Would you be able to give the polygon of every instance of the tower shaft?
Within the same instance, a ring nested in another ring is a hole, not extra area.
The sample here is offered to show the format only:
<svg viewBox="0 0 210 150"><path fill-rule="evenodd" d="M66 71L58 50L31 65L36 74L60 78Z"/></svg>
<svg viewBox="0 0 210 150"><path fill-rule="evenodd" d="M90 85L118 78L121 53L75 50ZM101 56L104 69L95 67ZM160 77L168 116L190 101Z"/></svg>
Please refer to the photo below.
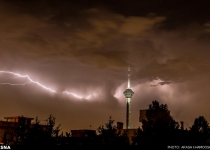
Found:
<svg viewBox="0 0 210 150"><path fill-rule="evenodd" d="M126 98L126 129L132 128L131 127L131 98Z"/></svg>
<svg viewBox="0 0 210 150"><path fill-rule="evenodd" d="M130 86L130 65L128 68L128 84L127 88L124 92L123 94L125 95L126 99L126 129L130 129L131 127L131 99L134 93L131 89Z"/></svg>

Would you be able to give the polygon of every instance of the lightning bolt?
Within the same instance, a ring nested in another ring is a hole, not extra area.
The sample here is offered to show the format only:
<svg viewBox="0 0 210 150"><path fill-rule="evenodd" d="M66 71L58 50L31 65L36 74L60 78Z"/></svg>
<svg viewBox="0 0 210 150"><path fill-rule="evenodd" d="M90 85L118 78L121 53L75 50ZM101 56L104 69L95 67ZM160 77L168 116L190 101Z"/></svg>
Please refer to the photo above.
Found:
<svg viewBox="0 0 210 150"><path fill-rule="evenodd" d="M82 97L81 97L73 93L72 93L65 91L63 92L61 92L67 94L72 95L80 99L84 98Z"/></svg>
<svg viewBox="0 0 210 150"><path fill-rule="evenodd" d="M15 76L15 78L25 78L29 80L31 82L28 82L21 84L3 83L0 83L1 84L5 84L15 86L20 85L24 85L32 83L36 84L41 87L53 93L59 93L54 90L50 88L45 86L38 82L33 80L27 75L22 75L14 72L8 71L0 71L0 73L2 73L11 74ZM66 91L62 92L62 93L70 95L72 95L77 98L82 99L89 99L92 95L96 95L97 94L93 94L86 97L82 97L70 92Z"/></svg>
<svg viewBox="0 0 210 150"><path fill-rule="evenodd" d="M81 99L88 99L93 95L89 95L86 97L82 97L70 92L66 91L63 91L65 92L61 92L69 95L73 95L73 96L78 98ZM97 94L92 94L95 95Z"/></svg>
<svg viewBox="0 0 210 150"><path fill-rule="evenodd" d="M92 96L90 94L86 99L88 99Z"/></svg>
<svg viewBox="0 0 210 150"><path fill-rule="evenodd" d="M5 83L0 83L1 84L2 84L15 85L25 85L33 82L28 82L21 84L17 84Z"/></svg>
<svg viewBox="0 0 210 150"><path fill-rule="evenodd" d="M54 90L52 90L52 89L47 87L43 85L38 82L34 81L27 75L20 75L20 74L8 71L0 71L0 73L3 73L15 75L17 77L23 78L27 78L30 82L36 84L41 87L53 93L58 93ZM11 83L10 85L12 85Z"/></svg>

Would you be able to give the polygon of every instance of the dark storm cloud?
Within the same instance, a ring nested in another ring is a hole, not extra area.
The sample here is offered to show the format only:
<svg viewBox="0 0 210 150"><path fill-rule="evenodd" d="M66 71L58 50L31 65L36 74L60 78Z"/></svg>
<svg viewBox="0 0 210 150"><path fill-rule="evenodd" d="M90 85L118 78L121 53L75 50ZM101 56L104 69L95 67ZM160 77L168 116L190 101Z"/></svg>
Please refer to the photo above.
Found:
<svg viewBox="0 0 210 150"><path fill-rule="evenodd" d="M154 58L156 59L150 59L150 63L145 67L141 70L140 74L143 76L154 78L158 77L164 80L173 80L177 81L185 79L190 79L195 76L202 74L208 74L210 66L209 65L209 58L210 54L208 50L210 48L208 43L205 41L199 39L195 39L198 37L193 37L185 38L181 37L177 34L173 33L173 35L162 35L159 39L154 41L154 48L156 45L159 56ZM154 38L158 38L157 36Z"/></svg>
<svg viewBox="0 0 210 150"><path fill-rule="evenodd" d="M158 82L158 84L152 85L149 86L155 86L168 84L173 83L169 81L161 81L163 82Z"/></svg>
<svg viewBox="0 0 210 150"><path fill-rule="evenodd" d="M35 80L60 92L59 94L47 93L34 84L19 87L15 86L0 85L3 104L15 107L9 114L5 108L0 114L11 115L37 115L44 119L51 113L60 119L59 123L65 122L65 130L76 128L88 128L91 123L95 130L110 114L118 121L125 121L125 99L122 93L126 86L127 65L131 64L131 86L134 90L135 94L132 101L132 116L133 126L138 127L138 116L139 109L144 109L155 99L168 104L173 116L179 120L187 120L189 125L198 114L203 106L202 113L209 120L208 108L209 86L210 64L209 40L210 22L207 1L203 1L195 5L194 1L189 2L160 1L140 2L136 0L132 1L123 0L119 2L113 1L93 1L89 2L79 1L11 1L0 1L0 57L1 61L0 68L28 75ZM96 93L90 100L78 99L72 96L60 94L64 91L69 91L84 97ZM2 82L19 82L20 80L0 78ZM194 111L197 105L200 110ZM197 101L202 97L202 103ZM190 112L190 119L186 118ZM161 85L151 87L150 85ZM44 117L41 112L44 112Z"/></svg>
<svg viewBox="0 0 210 150"><path fill-rule="evenodd" d="M5 23L1 26L2 30L1 37L3 43L11 43L3 47L17 55L21 54L21 56L25 55L33 59L40 58L55 57L62 58L66 57L72 59L85 63L95 64L97 66L105 67L110 66L117 67L126 65L126 58L129 54L128 50L120 46L127 38L132 38L141 36L145 31L149 30L157 23L163 20L163 17L133 17L135 16L125 17L119 14L114 14L110 12L96 9L89 9L81 10L77 17L72 19L71 13L67 10L63 11L66 13L53 11L52 16L44 13L42 17L39 18L31 12L27 14L19 8L15 11L10 12L7 7L2 10L2 19ZM14 51L11 47L16 47Z"/></svg>

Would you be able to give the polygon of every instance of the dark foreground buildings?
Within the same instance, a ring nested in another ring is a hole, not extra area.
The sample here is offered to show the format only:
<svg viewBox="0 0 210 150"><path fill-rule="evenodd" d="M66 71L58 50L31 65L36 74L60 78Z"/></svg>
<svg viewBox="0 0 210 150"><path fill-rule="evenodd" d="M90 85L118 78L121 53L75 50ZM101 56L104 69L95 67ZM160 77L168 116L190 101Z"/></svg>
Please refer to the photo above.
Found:
<svg viewBox="0 0 210 150"><path fill-rule="evenodd" d="M9 117L4 117L5 120L3 122L1 119L0 124L0 141L2 142L4 139L9 140L14 137L16 141L18 137L16 135L12 135L17 128L21 128L21 124L23 124L23 123L27 126L32 127L31 121L35 119L34 118L19 116L13 116ZM6 136L6 132L8 133Z"/></svg>

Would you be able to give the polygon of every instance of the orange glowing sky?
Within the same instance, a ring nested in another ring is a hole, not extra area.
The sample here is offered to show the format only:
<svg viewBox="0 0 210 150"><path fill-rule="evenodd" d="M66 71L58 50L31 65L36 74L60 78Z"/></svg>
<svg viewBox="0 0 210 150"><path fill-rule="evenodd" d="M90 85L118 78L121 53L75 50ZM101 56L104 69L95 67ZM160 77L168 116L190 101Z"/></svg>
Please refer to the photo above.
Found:
<svg viewBox="0 0 210 150"><path fill-rule="evenodd" d="M102 124L106 123L111 115L114 120L125 123L125 99L122 92L127 88L127 68L129 63L131 67L131 88L135 93L131 101L132 115L132 127L136 128L141 125L138 121L139 109L146 109L151 102L155 100L168 105L171 114L177 122L184 121L187 128L191 126L195 118L202 115L210 122L209 100L210 78L210 23L209 0L203 0L198 2L193 0L175 1L152 0L148 2L122 0L118 2L109 0L103 1L80 1L76 0L64 1L32 0L28 1L16 0L0 0L0 71L8 71L0 73L0 88L1 104L0 117L22 115L35 118L37 115L42 122L51 114L56 117L56 123L61 125L62 131L69 131L73 129L90 129L96 129ZM16 74L24 76L22 78Z"/></svg>

